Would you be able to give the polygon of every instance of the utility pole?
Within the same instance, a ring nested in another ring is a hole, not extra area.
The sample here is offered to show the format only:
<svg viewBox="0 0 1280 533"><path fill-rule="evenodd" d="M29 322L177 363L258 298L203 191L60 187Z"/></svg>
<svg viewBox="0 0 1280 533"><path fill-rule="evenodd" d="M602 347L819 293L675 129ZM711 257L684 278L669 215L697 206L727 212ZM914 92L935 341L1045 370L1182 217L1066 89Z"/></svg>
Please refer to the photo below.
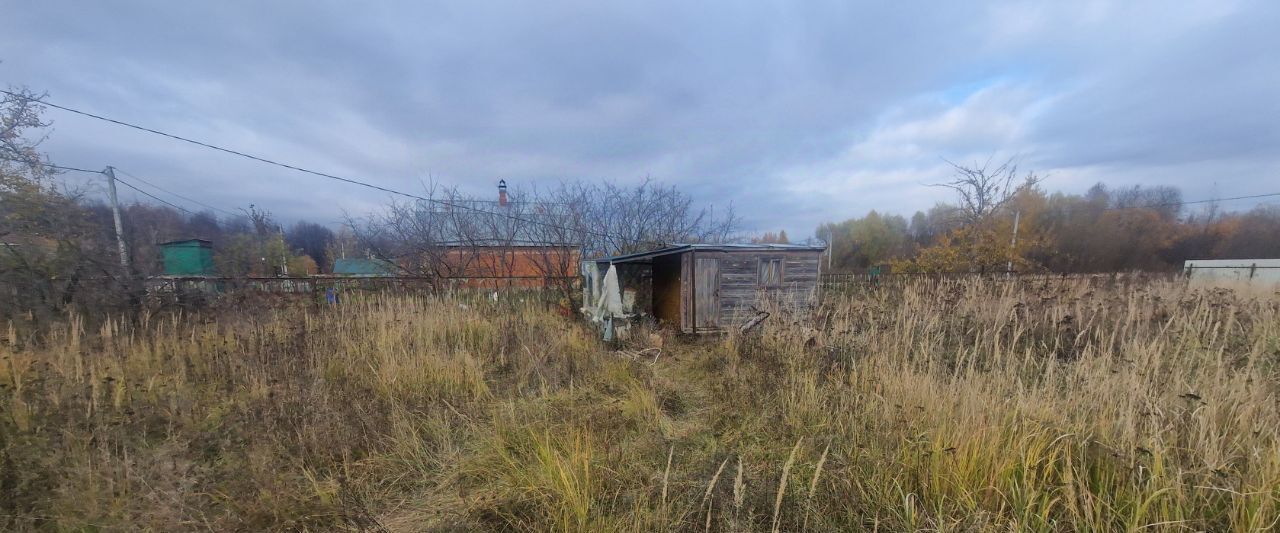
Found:
<svg viewBox="0 0 1280 533"><path fill-rule="evenodd" d="M828 273L832 272L831 271L832 265L832 257L834 249L833 236L833 228L828 227L827 250L827 259Z"/></svg>
<svg viewBox="0 0 1280 533"><path fill-rule="evenodd" d="M1012 263L1016 253L1016 242L1020 219L1020 211L1015 211L1015 218L1013 226L1013 234L1011 240L1010 258L1007 264L1007 276L1011 276L1012 272Z"/></svg>
<svg viewBox="0 0 1280 533"><path fill-rule="evenodd" d="M124 238L121 217L118 205L116 183L113 167L107 166L103 173L108 177L109 191L109 196L113 215L115 232L116 234L121 266L127 269L129 265L127 250Z"/></svg>

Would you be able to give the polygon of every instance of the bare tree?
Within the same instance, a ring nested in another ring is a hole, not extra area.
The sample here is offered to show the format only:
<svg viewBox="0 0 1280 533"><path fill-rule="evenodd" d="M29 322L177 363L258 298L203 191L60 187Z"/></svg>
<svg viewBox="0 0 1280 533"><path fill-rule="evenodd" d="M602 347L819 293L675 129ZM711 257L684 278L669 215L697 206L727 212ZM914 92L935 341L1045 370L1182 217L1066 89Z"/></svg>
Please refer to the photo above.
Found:
<svg viewBox="0 0 1280 533"><path fill-rule="evenodd" d="M258 208L254 204L250 204L247 209L240 209L252 225L254 232L260 237L264 237L276 234L282 233L281 227L275 220L271 212L267 210Z"/></svg>
<svg viewBox="0 0 1280 533"><path fill-rule="evenodd" d="M471 257L449 258L450 245L458 242L459 221L452 211L443 207L459 205L462 200L455 190L442 189L433 185L428 187L425 200L403 201L392 201L380 212L372 214L361 220L348 217L347 224L360 246L372 256L394 266L401 275L427 278L437 289L441 281L456 277L457 272L467 267Z"/></svg>
<svg viewBox="0 0 1280 533"><path fill-rule="evenodd" d="M80 191L56 187L52 180L55 171L37 148L45 138L41 130L49 125L40 118L43 107L37 102L41 96L24 89L10 89L16 95L7 95L0 102L0 295L0 315L25 315L36 320L58 316L64 308L74 303L94 299L100 310L129 303L128 275L113 261L107 234L92 222L92 212L83 205ZM99 278L99 282L85 283L86 278Z"/></svg>
<svg viewBox="0 0 1280 533"><path fill-rule="evenodd" d="M10 92L15 94L4 94L0 102L0 170L5 170L7 174L15 174L15 163L20 171L35 179L47 177L53 172L47 165L48 161L38 150L39 145L47 138L43 134L33 139L29 137L31 132L42 130L50 125L41 118L44 108L38 101L48 95L34 93L27 88L10 88Z"/></svg>
<svg viewBox="0 0 1280 533"><path fill-rule="evenodd" d="M1178 188L1169 186L1157 186L1143 187L1139 184L1131 187L1116 189L1110 192L1111 203L1110 207L1117 209L1149 209L1157 213L1165 220L1174 220L1180 215L1182 207L1182 194ZM1217 215L1217 201L1210 204L1211 210L1209 220Z"/></svg>
<svg viewBox="0 0 1280 533"><path fill-rule="evenodd" d="M563 183L548 196L553 203L568 206L568 219L575 231L574 240L582 243L587 253L599 255L620 254L642 251L675 243L723 242L733 238L741 225L732 205L728 206L717 215L712 207L695 207L691 197L681 192L674 186L664 186L647 179L637 186L628 188L612 182L597 183L591 182Z"/></svg>
<svg viewBox="0 0 1280 533"><path fill-rule="evenodd" d="M994 213L998 211L1021 191L1033 187L1043 179L1029 172L1019 178L1016 162L1012 158L992 169L990 160L980 166L967 167L948 161L955 171L955 176L951 181L931 185L946 188L956 191L959 201L959 213L965 225L974 225L985 221Z"/></svg>
<svg viewBox="0 0 1280 533"><path fill-rule="evenodd" d="M460 280L470 286L540 286L560 289L570 296L582 256L627 253L678 242L713 242L726 240L737 229L738 221L731 208L716 216L709 208L695 209L690 198L673 187L662 187L648 180L631 189L611 183L563 183L545 195L536 191L513 191L503 203L466 198L456 190L430 186L424 200L391 203L381 212L362 221L348 220L358 238L375 256L396 265L405 274L428 278L434 286Z"/></svg>

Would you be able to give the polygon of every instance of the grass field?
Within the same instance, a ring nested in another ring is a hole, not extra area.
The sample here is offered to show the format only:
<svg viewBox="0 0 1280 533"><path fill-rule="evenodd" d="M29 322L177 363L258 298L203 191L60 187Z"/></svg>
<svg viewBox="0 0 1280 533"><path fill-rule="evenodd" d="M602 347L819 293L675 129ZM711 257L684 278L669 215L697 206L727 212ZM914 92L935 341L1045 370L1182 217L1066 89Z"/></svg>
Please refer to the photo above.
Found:
<svg viewBox="0 0 1280 533"><path fill-rule="evenodd" d="M335 308L296 304L255 311L219 310L88 327L79 318L39 335L9 329L0 346L0 527L22 530L295 530L834 531L838 530L1263 531L1280 518L1280 297L1191 289L1174 281L1015 283L919 280L900 287L833 295L811 321L769 320L758 336L662 340L662 354L633 358L604 346L582 325L535 304L387 295L354 298ZM657 344L643 331L629 353Z"/></svg>

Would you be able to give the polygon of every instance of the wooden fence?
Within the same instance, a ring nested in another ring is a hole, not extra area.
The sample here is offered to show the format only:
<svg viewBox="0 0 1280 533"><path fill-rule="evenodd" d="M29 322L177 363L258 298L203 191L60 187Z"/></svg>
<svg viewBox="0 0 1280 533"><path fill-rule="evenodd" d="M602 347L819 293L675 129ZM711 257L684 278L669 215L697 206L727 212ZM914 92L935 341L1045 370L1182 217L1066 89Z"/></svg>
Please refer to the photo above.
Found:
<svg viewBox="0 0 1280 533"><path fill-rule="evenodd" d="M254 292L288 294L325 293L331 289L339 292L360 291L437 292L451 290L484 291L570 289L579 281L577 277L545 277L539 276L501 277L435 278L426 277L394 276L360 277L354 276L268 277L220 277L204 276L194 277L159 276L146 279L147 292L154 295L173 294L215 294L247 291Z"/></svg>
<svg viewBox="0 0 1280 533"><path fill-rule="evenodd" d="M1001 284L1006 283L1047 286L1068 283L1085 283L1101 286L1115 286L1154 281L1185 279L1186 275L1179 271L1165 272L1085 273L1014 273L936 272L878 274L866 273L835 273L823 274L819 281L819 290L825 294L838 294L848 292L881 289L898 289L908 285L944 286L952 283L978 281Z"/></svg>

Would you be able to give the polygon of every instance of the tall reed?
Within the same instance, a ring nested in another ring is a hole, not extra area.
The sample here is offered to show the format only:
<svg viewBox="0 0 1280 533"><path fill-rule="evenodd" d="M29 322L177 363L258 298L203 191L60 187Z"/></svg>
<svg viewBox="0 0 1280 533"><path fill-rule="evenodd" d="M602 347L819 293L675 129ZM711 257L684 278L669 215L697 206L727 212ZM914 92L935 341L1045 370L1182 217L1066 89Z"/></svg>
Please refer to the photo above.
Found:
<svg viewBox="0 0 1280 533"><path fill-rule="evenodd" d="M8 329L0 341L0 526L7 529L476 530L566 531L1145 530L1266 531L1280 519L1280 296L1190 288L1175 281L1102 279L1021 281L953 279L831 293L812 315L776 314L753 334L714 338L637 338L626 353L661 346L660 359L619 357L586 326L514 295L496 302L463 294L432 296L376 294L348 298L339 307L300 302L155 315L142 322L68 320L36 336Z"/></svg>

